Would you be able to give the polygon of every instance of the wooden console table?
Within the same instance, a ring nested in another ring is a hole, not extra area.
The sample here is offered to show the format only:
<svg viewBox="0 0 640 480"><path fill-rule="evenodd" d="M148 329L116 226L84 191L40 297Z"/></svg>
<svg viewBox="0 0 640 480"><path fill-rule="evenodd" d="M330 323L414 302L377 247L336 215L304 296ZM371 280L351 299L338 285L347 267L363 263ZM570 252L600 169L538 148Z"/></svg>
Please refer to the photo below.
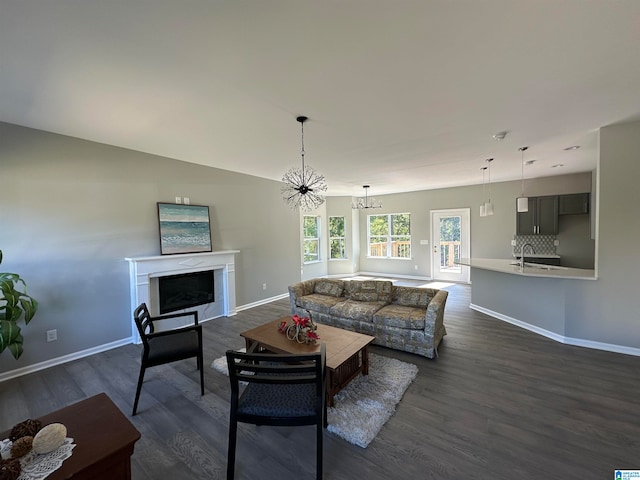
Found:
<svg viewBox="0 0 640 480"><path fill-rule="evenodd" d="M74 439L76 445L70 458L64 460L62 466L47 477L47 480L61 480L65 479L82 480L129 480L131 476L130 458L133 452L135 442L141 437L140 433L123 414L106 394L102 393L38 418L44 426L53 423L63 423L67 428L67 436ZM0 434L0 438L7 438L10 431Z"/></svg>

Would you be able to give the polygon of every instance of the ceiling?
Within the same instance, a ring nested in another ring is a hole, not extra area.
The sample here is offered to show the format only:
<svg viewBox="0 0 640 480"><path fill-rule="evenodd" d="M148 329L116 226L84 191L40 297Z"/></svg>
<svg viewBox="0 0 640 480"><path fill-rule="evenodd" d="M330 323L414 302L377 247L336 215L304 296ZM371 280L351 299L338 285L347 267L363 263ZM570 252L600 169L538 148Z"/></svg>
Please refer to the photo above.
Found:
<svg viewBox="0 0 640 480"><path fill-rule="evenodd" d="M483 183L481 168L492 157L491 181L521 179L521 157L518 147L529 146L524 159L537 161L524 169L527 178L594 170L597 160L597 128L640 118L640 0L201 0L0 0L0 121L12 123L275 180L300 163L300 114L310 117L305 126L306 163L325 175L331 195L362 195L362 184L371 184L370 195ZM500 131L510 132L498 143L491 136Z"/></svg>

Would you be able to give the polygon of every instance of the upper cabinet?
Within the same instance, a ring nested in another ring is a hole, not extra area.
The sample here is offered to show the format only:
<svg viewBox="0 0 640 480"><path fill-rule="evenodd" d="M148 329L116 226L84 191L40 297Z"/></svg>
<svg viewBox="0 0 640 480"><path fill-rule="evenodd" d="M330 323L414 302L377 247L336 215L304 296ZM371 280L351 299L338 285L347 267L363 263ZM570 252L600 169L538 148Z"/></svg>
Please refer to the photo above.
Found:
<svg viewBox="0 0 640 480"><path fill-rule="evenodd" d="M577 194L559 195L559 215L580 214L589 214L590 194L588 193L581 193Z"/></svg>
<svg viewBox="0 0 640 480"><path fill-rule="evenodd" d="M558 232L558 219L559 205L558 196L554 195L553 196L529 197L528 212L517 212L517 235L556 235Z"/></svg>

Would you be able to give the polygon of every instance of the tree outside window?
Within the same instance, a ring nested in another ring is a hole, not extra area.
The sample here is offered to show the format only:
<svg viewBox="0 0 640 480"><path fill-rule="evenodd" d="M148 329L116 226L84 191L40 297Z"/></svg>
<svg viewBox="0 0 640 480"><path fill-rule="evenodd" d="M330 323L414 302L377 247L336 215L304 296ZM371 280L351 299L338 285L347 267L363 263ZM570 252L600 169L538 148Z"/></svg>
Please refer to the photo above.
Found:
<svg viewBox="0 0 640 480"><path fill-rule="evenodd" d="M346 259L345 248L345 217L339 216L329 216L330 259Z"/></svg>
<svg viewBox="0 0 640 480"><path fill-rule="evenodd" d="M320 261L320 217L316 216L303 216L303 223L304 247L304 263L315 262Z"/></svg>
<svg viewBox="0 0 640 480"><path fill-rule="evenodd" d="M411 258L410 213L403 213L401 214L375 215L368 216L368 233L369 257L395 258Z"/></svg>

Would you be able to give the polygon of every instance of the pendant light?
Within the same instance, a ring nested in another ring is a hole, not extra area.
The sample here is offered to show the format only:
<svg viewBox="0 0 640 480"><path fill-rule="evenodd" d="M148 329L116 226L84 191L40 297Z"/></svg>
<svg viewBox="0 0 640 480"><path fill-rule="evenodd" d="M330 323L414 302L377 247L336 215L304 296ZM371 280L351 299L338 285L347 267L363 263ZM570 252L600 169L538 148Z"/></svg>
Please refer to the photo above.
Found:
<svg viewBox="0 0 640 480"><path fill-rule="evenodd" d="M491 163L495 159L491 158L485 160L488 164L488 200L485 204L485 210L486 216L490 216L494 215L494 206L491 201L491 167L490 169Z"/></svg>
<svg viewBox="0 0 640 480"><path fill-rule="evenodd" d="M293 209L299 208L304 211L310 211L318 207L324 203L325 199L323 193L328 189L323 175L320 174L310 167L305 167L304 132L304 122L309 118L305 116L299 116L296 120L301 123L301 129L302 147L301 151L302 165L302 169L292 168L283 176L282 180L284 184L281 189L283 200Z"/></svg>
<svg viewBox="0 0 640 480"><path fill-rule="evenodd" d="M368 197L368 189L371 187L368 185L363 185L365 192L365 197L357 198L352 204L352 209L371 209L382 208L382 204L373 197Z"/></svg>
<svg viewBox="0 0 640 480"><path fill-rule="evenodd" d="M517 198L517 212L521 213L528 212L528 198L524 194L524 152L529 148L526 146L524 147L520 147L519 149L521 152L521 196Z"/></svg>
<svg viewBox="0 0 640 480"><path fill-rule="evenodd" d="M485 192L485 173L487 169L486 165L485 167L481 167L481 168L483 175L483 186L482 203L480 206L480 217L484 217L487 215L486 212L485 197L486 199Z"/></svg>

